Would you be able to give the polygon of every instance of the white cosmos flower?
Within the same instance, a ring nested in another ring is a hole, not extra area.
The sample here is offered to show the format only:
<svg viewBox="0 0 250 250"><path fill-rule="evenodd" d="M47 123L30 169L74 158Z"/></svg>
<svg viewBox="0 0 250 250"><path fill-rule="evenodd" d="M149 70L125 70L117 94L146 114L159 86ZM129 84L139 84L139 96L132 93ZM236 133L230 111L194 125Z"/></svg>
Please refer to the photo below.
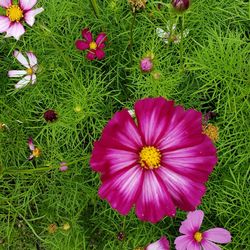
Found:
<svg viewBox="0 0 250 250"><path fill-rule="evenodd" d="M35 84L36 80L36 76L35 74L37 70L38 66L37 65L37 58L32 52L28 52L26 53L28 60L26 59L22 53L16 50L15 52L14 50L14 57L27 69L21 70L11 70L8 72L8 76L12 78L13 77L23 77L15 86L15 88L22 88L26 86L27 84L31 83L32 85Z"/></svg>

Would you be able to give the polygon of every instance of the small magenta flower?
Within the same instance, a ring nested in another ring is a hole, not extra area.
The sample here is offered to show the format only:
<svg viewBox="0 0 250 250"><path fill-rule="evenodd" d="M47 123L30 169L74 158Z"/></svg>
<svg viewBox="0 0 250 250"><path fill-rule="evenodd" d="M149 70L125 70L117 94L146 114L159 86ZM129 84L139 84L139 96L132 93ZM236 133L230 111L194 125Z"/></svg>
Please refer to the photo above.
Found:
<svg viewBox="0 0 250 250"><path fill-rule="evenodd" d="M81 40L77 40L75 44L77 49L82 50L87 50L88 52L86 56L88 60L93 60L96 58L100 60L104 58L105 57L105 53L103 50L105 46L105 42L107 39L107 37L105 33L103 33L103 32L98 35L96 41L93 40L93 38L92 33L88 30L90 29L86 28L82 30L82 37L85 39Z"/></svg>
<svg viewBox="0 0 250 250"><path fill-rule="evenodd" d="M170 248L169 242L165 236L161 237L161 239L149 245L144 249L146 250L169 250Z"/></svg>
<svg viewBox="0 0 250 250"><path fill-rule="evenodd" d="M151 71L153 67L153 63L151 58L150 57L147 57L143 58L140 62L140 67L143 72L149 72Z"/></svg>
<svg viewBox="0 0 250 250"><path fill-rule="evenodd" d="M190 4L190 0L172 0L172 5L175 10L179 12L183 12L188 9Z"/></svg>
<svg viewBox="0 0 250 250"><path fill-rule="evenodd" d="M181 226L179 230L180 233L184 234L184 235L177 237L175 241L176 250L184 250L182 249L191 250L195 249L200 250L218 250L222 249L212 242L219 243L227 243L231 242L231 236L230 232L225 229L221 228L215 228L202 232L201 233L200 229L204 216L203 210L196 210L195 212L188 212L187 219L183 221Z"/></svg>
<svg viewBox="0 0 250 250"><path fill-rule="evenodd" d="M30 52L28 52L26 53L28 60L24 57L22 53L16 50L15 52L14 50L14 57L27 69L21 70L11 70L8 72L8 76L11 78L16 77L23 77L15 86L15 88L22 88L26 86L27 84L31 83L32 85L35 84L36 80L36 72L38 68L37 62L37 58L34 53Z"/></svg>
<svg viewBox="0 0 250 250"><path fill-rule="evenodd" d="M0 0L0 7L4 8L6 10L6 14L2 16L0 16L0 33L6 32L6 36L4 37L11 37L13 36L17 41L25 32L25 30L23 25L23 21L25 21L29 26L33 26L33 25L35 21L35 16L40 13L44 11L44 9L42 8L32 9L38 1L34 0L19 0L17 5L11 0Z"/></svg>
<svg viewBox="0 0 250 250"><path fill-rule="evenodd" d="M44 119L48 122L52 122L56 120L57 120L57 114L54 110L50 109L48 110L44 113Z"/></svg>
<svg viewBox="0 0 250 250"><path fill-rule="evenodd" d="M62 162L61 161L59 170L62 172L66 172L68 170L68 166L66 162Z"/></svg>
<svg viewBox="0 0 250 250"><path fill-rule="evenodd" d="M32 153L29 157L28 159L31 160L35 157L36 158L40 157L41 153L41 150L38 148L34 146L33 139L30 137L28 140L28 146L30 150Z"/></svg>

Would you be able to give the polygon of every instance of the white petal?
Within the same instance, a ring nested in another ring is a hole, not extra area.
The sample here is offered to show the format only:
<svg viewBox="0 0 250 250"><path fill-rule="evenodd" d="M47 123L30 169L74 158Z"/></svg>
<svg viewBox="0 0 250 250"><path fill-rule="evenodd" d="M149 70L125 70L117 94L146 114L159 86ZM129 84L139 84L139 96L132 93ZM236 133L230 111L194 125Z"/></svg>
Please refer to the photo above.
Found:
<svg viewBox="0 0 250 250"><path fill-rule="evenodd" d="M26 76L18 82L15 86L16 89L17 87L17 89L25 87L31 80L31 76L29 75L27 76Z"/></svg>
<svg viewBox="0 0 250 250"><path fill-rule="evenodd" d="M159 28L156 28L156 33L158 37L163 38L164 38L167 33L167 31L166 33L163 29Z"/></svg>
<svg viewBox="0 0 250 250"><path fill-rule="evenodd" d="M21 64L27 68L30 68L30 66L27 60L23 55L22 53L16 50L14 52L14 57L16 57L16 58Z"/></svg>
<svg viewBox="0 0 250 250"><path fill-rule="evenodd" d="M26 70L10 70L8 73L8 77L19 77L23 76L27 74Z"/></svg>
<svg viewBox="0 0 250 250"><path fill-rule="evenodd" d="M35 67L33 66L37 65L37 58L34 53L30 52L25 53L27 54L29 60L29 64L31 67Z"/></svg>
<svg viewBox="0 0 250 250"><path fill-rule="evenodd" d="M4 16L0 16L0 33L5 32L7 31L11 23L11 22L8 17Z"/></svg>
<svg viewBox="0 0 250 250"><path fill-rule="evenodd" d="M0 6L4 8L7 8L11 6L12 4L12 0L0 0Z"/></svg>
<svg viewBox="0 0 250 250"><path fill-rule="evenodd" d="M37 0L19 0L19 4L21 8L22 9L27 11L28 10L32 9L34 7L37 2Z"/></svg>
<svg viewBox="0 0 250 250"><path fill-rule="evenodd" d="M19 39L25 32L25 30L23 26L20 22L13 22L15 23L11 23L11 24L7 30L6 32L7 32L6 36L4 37L9 37L13 36L16 40L20 40Z"/></svg>
<svg viewBox="0 0 250 250"><path fill-rule="evenodd" d="M29 12L25 13L24 18L27 24L31 26L33 26L33 25L35 21L35 17L38 13L39 14L45 10L42 8L38 8L38 9L27 11Z"/></svg>
<svg viewBox="0 0 250 250"><path fill-rule="evenodd" d="M36 83L36 75L34 73L31 78L32 82L31 83L32 85Z"/></svg>

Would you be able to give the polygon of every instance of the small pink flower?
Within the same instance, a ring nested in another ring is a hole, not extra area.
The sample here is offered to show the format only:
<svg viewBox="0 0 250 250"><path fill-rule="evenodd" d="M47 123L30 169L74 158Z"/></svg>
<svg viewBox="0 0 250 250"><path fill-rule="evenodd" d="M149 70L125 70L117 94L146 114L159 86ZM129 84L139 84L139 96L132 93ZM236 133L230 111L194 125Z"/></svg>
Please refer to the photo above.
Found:
<svg viewBox="0 0 250 250"><path fill-rule="evenodd" d="M93 40L93 38L92 33L88 30L90 29L86 28L82 30L82 37L85 39L81 40L77 40L75 44L77 49L82 50L86 50L88 51L87 56L86 56L88 60L94 60L97 56L97 59L101 60L102 59L105 57L105 53L103 50L105 46L105 42L107 39L107 37L105 33L103 33L103 32L98 35L96 41Z"/></svg>
<svg viewBox="0 0 250 250"><path fill-rule="evenodd" d="M28 146L30 150L32 153L29 157L28 159L31 160L35 157L38 158L36 157L40 157L41 153L41 150L38 148L34 146L33 139L30 137L28 140Z"/></svg>
<svg viewBox="0 0 250 250"><path fill-rule="evenodd" d="M176 106L173 101L169 101L162 97L157 98L148 98L137 101L134 106L135 116L134 120L127 109L115 113L113 117L104 128L100 139L95 143L90 162L91 168L101 174L101 180L102 184L99 190L99 196L109 202L111 207L126 216L135 205L135 212L140 220L156 223L166 216L175 216L176 207L186 211L193 211L201 203L201 199L206 190L205 184L217 161L216 148L208 137L202 132L202 113L192 109L186 110L181 106Z"/></svg>
<svg viewBox="0 0 250 250"><path fill-rule="evenodd" d="M168 250L170 249L169 242L165 236L161 237L161 239L149 245L144 249L146 250Z"/></svg>
<svg viewBox="0 0 250 250"><path fill-rule="evenodd" d="M66 162L62 162L61 161L59 170L62 172L64 172L68 170L68 166Z"/></svg>
<svg viewBox="0 0 250 250"><path fill-rule="evenodd" d="M151 58L147 57L143 58L140 62L140 67L143 72L149 72L151 71L153 67L153 63Z"/></svg>
<svg viewBox="0 0 250 250"><path fill-rule="evenodd" d="M35 5L37 2L37 0L19 0L18 4L14 4L12 0L0 0L0 6L6 9L6 15L4 16L0 16L0 33L6 32L6 36L4 37L10 37L12 36L17 40L26 32L22 23L24 20L29 26L33 26L33 25L35 21L35 16L40 13L45 9L42 8L32 9Z"/></svg>
<svg viewBox="0 0 250 250"><path fill-rule="evenodd" d="M222 228L215 228L202 232L201 233L200 229L204 216L203 210L198 210L188 213L187 219L183 221L179 231L181 233L185 235L180 236L175 239L176 250L202 250L200 249L207 250L220 250L221 248L212 242L219 243L227 243L231 242L231 236L230 232Z"/></svg>
<svg viewBox="0 0 250 250"><path fill-rule="evenodd" d="M16 50L15 52L14 50L14 57L27 69L23 70L11 70L8 72L8 76L12 78L13 77L23 77L15 86L16 89L25 87L28 83L35 84L36 80L36 74L35 74L38 68L37 61L37 57L31 52L27 52L26 54L28 58L28 60L24 57L22 53Z"/></svg>

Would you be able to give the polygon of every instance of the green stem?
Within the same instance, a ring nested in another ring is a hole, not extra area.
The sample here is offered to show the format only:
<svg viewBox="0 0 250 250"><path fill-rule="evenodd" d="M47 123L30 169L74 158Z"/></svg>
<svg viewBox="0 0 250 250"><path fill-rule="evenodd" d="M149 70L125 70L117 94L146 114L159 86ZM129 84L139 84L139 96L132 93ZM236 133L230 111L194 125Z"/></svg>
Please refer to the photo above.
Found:
<svg viewBox="0 0 250 250"><path fill-rule="evenodd" d="M92 7L94 11L94 13L97 19L98 17L99 19L99 8L97 2L97 0L90 0Z"/></svg>
<svg viewBox="0 0 250 250"><path fill-rule="evenodd" d="M184 51L183 44L183 40L184 36L183 38L184 30L184 13L181 17L181 34L180 49L180 60L181 70L184 71L184 61L183 57Z"/></svg>

